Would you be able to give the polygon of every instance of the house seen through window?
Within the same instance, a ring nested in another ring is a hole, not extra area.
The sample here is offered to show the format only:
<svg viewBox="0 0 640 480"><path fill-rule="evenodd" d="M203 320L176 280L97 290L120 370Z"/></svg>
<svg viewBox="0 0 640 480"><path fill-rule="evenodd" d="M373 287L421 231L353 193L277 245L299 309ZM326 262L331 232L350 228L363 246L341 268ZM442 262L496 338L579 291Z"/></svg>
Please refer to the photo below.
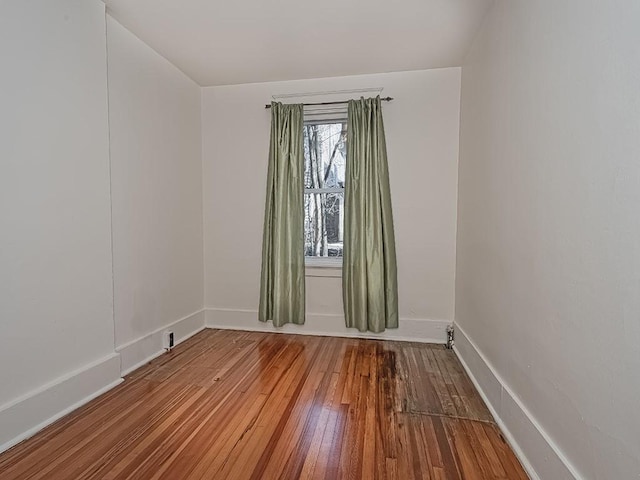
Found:
<svg viewBox="0 0 640 480"><path fill-rule="evenodd" d="M305 164L304 214L305 258L310 261L338 263L342 259L343 252L344 214L344 196L347 132L347 123L345 119L330 121L305 121L303 133Z"/></svg>

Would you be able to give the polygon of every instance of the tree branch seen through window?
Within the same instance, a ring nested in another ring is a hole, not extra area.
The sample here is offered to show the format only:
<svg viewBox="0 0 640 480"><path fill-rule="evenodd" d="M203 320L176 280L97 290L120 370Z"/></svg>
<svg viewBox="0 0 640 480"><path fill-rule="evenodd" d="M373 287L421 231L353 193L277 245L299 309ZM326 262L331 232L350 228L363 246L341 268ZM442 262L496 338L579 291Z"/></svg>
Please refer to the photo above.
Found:
<svg viewBox="0 0 640 480"><path fill-rule="evenodd" d="M305 197L304 201L305 223L305 256L310 257L341 257L343 249L343 217L347 126L346 122L318 123L305 123L303 133L305 164Z"/></svg>

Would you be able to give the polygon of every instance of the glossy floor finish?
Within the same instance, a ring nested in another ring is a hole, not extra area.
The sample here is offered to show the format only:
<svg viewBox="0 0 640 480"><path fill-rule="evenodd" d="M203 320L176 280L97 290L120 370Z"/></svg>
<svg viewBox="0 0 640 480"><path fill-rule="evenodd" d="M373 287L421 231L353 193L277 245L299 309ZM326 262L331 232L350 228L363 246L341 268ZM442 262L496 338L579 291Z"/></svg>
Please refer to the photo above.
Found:
<svg viewBox="0 0 640 480"><path fill-rule="evenodd" d="M206 330L127 377L121 385L0 456L0 479L15 479L312 479L505 479L514 480L527 478L453 353L440 346L398 342L212 330Z"/></svg>

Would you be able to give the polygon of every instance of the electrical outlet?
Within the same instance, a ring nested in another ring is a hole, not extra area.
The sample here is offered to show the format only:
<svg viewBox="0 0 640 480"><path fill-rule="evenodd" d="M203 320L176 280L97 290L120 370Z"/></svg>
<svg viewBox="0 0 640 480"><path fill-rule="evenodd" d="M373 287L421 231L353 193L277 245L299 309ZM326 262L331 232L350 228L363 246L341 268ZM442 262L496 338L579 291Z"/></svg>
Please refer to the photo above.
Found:
<svg viewBox="0 0 640 480"><path fill-rule="evenodd" d="M171 350L174 346L174 333L171 331L165 331L163 334L163 346L167 351Z"/></svg>
<svg viewBox="0 0 640 480"><path fill-rule="evenodd" d="M455 333L453 325L448 325L446 331L447 335L447 339L446 348L448 349L452 349L454 345L454 337Z"/></svg>

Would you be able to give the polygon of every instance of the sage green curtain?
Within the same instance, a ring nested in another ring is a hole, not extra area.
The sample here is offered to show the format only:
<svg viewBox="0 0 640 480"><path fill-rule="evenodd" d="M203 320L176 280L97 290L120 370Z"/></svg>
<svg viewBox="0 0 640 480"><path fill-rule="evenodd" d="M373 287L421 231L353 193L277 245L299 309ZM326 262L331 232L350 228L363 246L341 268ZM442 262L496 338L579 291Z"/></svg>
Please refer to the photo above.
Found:
<svg viewBox="0 0 640 480"><path fill-rule="evenodd" d="M299 104L292 105L273 102L271 106L271 130L263 240L259 321L273 320L274 326L281 326L287 323L303 324L305 320L305 287L303 206L304 170L303 137L303 106Z"/></svg>
<svg viewBox="0 0 640 480"><path fill-rule="evenodd" d="M398 328L397 266L385 138L380 97L350 101L348 107L348 128L345 191L345 217L343 275L343 295L346 325L362 331L382 332L387 328Z"/></svg>

